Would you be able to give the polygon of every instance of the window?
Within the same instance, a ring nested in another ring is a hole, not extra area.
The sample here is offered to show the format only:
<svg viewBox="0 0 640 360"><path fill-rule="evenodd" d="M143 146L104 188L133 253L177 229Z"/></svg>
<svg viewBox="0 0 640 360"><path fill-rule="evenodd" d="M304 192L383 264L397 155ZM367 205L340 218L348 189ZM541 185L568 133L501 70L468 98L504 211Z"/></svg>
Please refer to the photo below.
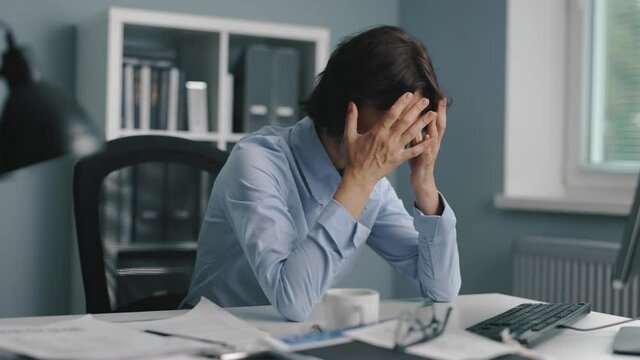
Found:
<svg viewBox="0 0 640 360"><path fill-rule="evenodd" d="M504 192L495 197L496 207L507 208L627 215L640 166L640 0L543 0L535 1L507 0L507 28Z"/></svg>
<svg viewBox="0 0 640 360"><path fill-rule="evenodd" d="M589 85L590 105L585 123L588 127L588 147L583 156L585 165L595 167L604 171L619 172L640 170L640 0L591 0L590 9L587 13L590 19L590 45L585 62L591 64L588 68L590 77Z"/></svg>

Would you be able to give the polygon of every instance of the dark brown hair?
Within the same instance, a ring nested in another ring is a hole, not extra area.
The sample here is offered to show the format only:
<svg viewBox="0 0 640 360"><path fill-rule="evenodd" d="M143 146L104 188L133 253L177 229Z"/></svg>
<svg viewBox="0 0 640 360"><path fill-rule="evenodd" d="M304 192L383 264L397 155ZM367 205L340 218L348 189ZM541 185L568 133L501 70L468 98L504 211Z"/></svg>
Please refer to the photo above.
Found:
<svg viewBox="0 0 640 360"><path fill-rule="evenodd" d="M306 112L313 120L317 128L326 128L329 135L342 138L348 101L353 101L359 106L369 104L380 110L387 110L403 93L421 90L422 94L430 100L430 106L424 111L435 110L439 100L444 97L439 88L435 72L426 47L401 28L390 26L380 26L363 32L342 41L332 53L325 69L318 77L316 86L304 105Z"/></svg>

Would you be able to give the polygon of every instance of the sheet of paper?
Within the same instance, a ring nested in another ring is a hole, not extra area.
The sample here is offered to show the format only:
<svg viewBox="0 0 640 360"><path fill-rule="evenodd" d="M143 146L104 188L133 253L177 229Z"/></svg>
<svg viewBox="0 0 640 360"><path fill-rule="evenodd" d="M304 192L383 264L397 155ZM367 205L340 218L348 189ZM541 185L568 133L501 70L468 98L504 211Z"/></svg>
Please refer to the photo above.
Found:
<svg viewBox="0 0 640 360"><path fill-rule="evenodd" d="M416 355L441 360L460 360L483 359L488 359L515 352L514 348L502 343L491 340L461 329L450 332L446 332L442 335L426 343L418 344L408 348L406 352Z"/></svg>
<svg viewBox="0 0 640 360"><path fill-rule="evenodd" d="M124 325L137 329L154 331L164 333L183 336L227 344L229 350L259 350L267 347L263 339L269 334L242 320L205 298L201 298L198 304L186 314L165 320L159 320L124 323Z"/></svg>
<svg viewBox="0 0 640 360"><path fill-rule="evenodd" d="M15 353L21 354L40 359L64 359L68 360L77 359L95 360L118 359L137 357L147 357L162 354L172 354L187 352L193 353L206 347L202 343L176 338L167 338L142 332L122 326L98 320L87 314L82 318L40 326L0 326L0 348Z"/></svg>
<svg viewBox="0 0 640 360"><path fill-rule="evenodd" d="M449 331L430 341L412 346L406 349L406 352L419 356L442 360L483 359L487 359L514 352L514 349L507 345L487 339L463 330ZM391 320L382 323L349 331L344 333L347 337L377 346L389 349L393 348L395 344L395 330L397 326L397 320Z"/></svg>
<svg viewBox="0 0 640 360"><path fill-rule="evenodd" d="M395 332L397 325L397 320L390 320L369 326L347 331L343 333L347 337L374 345L380 347L391 349L393 348L395 344L394 340Z"/></svg>

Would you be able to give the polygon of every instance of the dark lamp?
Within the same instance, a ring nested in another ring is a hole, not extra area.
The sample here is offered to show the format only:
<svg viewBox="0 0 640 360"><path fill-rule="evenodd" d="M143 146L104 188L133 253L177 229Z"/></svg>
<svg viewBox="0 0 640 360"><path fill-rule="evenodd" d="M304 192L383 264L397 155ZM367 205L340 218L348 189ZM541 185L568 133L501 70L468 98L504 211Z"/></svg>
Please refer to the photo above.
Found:
<svg viewBox="0 0 640 360"><path fill-rule="evenodd" d="M4 173L37 163L66 155L82 156L90 154L101 148L103 140L97 136L88 115L80 106L74 98L42 81L35 79L23 51L16 46L10 30L5 26L7 49L4 54L0 76L6 79L10 91L0 120L0 174Z"/></svg>

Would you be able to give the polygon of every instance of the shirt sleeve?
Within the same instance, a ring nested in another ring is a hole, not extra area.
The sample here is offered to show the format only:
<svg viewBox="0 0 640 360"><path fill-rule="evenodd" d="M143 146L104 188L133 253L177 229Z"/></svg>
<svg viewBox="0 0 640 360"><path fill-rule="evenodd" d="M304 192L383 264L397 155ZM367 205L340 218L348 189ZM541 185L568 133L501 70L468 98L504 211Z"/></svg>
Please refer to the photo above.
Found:
<svg viewBox="0 0 640 360"><path fill-rule="evenodd" d="M367 240L371 230L356 221L343 206L334 200L327 204L306 233L299 231L296 221L290 213L285 192L295 187L285 175L288 162L281 152L263 152L250 154L241 146L234 153L234 158L230 160L238 180L231 182L225 192L223 208L253 271L265 295L280 313L289 320L302 321L307 318L314 304L319 300L343 265L345 259Z"/></svg>
<svg viewBox="0 0 640 360"><path fill-rule="evenodd" d="M426 216L418 209L414 207L413 212L413 218L409 215L389 182L385 179L382 187L383 205L372 228L368 244L377 253L416 286L424 297L428 297L436 301L448 302L457 296L461 285L461 280L456 235L456 221L455 214L440 193L440 199L443 203L444 209L441 216Z"/></svg>

